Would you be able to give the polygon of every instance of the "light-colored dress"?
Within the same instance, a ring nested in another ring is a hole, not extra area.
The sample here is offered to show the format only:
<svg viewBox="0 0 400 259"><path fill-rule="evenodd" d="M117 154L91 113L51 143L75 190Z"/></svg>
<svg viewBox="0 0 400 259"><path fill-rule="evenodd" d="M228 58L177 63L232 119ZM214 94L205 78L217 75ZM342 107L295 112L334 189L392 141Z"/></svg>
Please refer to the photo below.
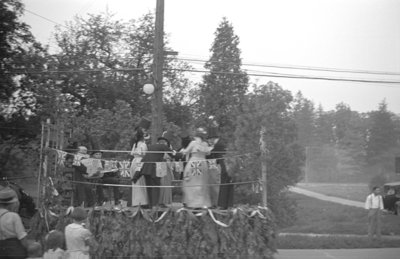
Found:
<svg viewBox="0 0 400 259"><path fill-rule="evenodd" d="M211 151L212 147L208 146L208 143L204 142L199 138L195 138L183 152L188 155L190 154L190 159L189 159L184 171L184 177L182 185L183 191L183 202L189 207L197 208L202 207L211 207L210 193L210 189L208 185L209 181L208 166L206 159L206 155Z"/></svg>
<svg viewBox="0 0 400 259"><path fill-rule="evenodd" d="M149 204L148 203L148 199L145 180L143 176L142 176L137 180L136 184L132 182L132 206L145 205ZM133 177L136 171L140 171L142 167L143 163L141 163L142 158L144 157L145 153L148 149L146 143L143 141L139 141L138 143L133 146L131 153L134 157L132 161L130 169L131 177Z"/></svg>
<svg viewBox="0 0 400 259"><path fill-rule="evenodd" d="M90 259L89 252L89 246L86 245L86 241L90 239L92 236L91 232L80 224L74 223L70 223L72 224L67 225L65 229L65 236L67 249L68 259Z"/></svg>

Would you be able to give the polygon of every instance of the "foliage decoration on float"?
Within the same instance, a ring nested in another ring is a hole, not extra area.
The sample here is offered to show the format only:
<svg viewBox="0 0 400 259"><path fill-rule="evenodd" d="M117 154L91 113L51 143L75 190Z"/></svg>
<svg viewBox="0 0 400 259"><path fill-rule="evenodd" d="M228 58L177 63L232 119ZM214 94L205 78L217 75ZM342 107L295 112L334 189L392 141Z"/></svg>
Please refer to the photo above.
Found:
<svg viewBox="0 0 400 259"><path fill-rule="evenodd" d="M185 258L189 257L220 258L230 258L234 256L257 258L272 258L276 251L275 244L275 224L272 215L268 209L260 207L251 207L243 206L228 210L206 209L194 210L182 208L178 210L162 209L144 210L140 208L122 210L90 210L87 226L94 235L99 245L96 251L92 251L93 258L114 257L164 257ZM31 234L38 239L47 233L47 227L63 231L66 225L72 221L64 212L59 215L47 213L47 219L42 215L38 214L33 221Z"/></svg>

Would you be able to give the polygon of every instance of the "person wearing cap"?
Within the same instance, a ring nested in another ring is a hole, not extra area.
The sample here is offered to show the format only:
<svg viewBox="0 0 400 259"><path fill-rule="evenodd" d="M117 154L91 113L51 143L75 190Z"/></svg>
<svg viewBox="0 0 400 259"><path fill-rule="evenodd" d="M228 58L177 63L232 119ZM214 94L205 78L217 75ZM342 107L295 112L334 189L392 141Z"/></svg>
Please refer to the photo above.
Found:
<svg viewBox="0 0 400 259"><path fill-rule="evenodd" d="M0 254L0 258L27 258L27 249L29 245L27 238L27 234L21 220L20 216L16 213L19 207L19 203L17 195L15 191L9 187L0 187Z"/></svg>
<svg viewBox="0 0 400 259"><path fill-rule="evenodd" d="M198 208L211 207L212 205L210 197L209 179L208 170L208 165L206 160L206 156L212 149L206 141L207 133L202 127L196 130L193 142L192 140L187 148L180 151L189 158L184 171L184 178L182 184L183 198L183 202L187 207Z"/></svg>
<svg viewBox="0 0 400 259"><path fill-rule="evenodd" d="M173 151L168 146L168 139L163 137L159 137L156 144L149 145L148 150L144 156L142 160L143 165L139 176L142 175L144 176L147 188L148 200L149 207L158 206L160 197L160 188L156 187L154 188L150 186L160 186L161 182L161 177L157 177L157 165L156 167L157 162L164 162L164 154L168 154L169 156L174 157Z"/></svg>
<svg viewBox="0 0 400 259"><path fill-rule="evenodd" d="M92 190L92 186L84 183L88 181L87 178L88 173L85 165L85 161L91 156L87 154L87 148L83 146L80 146L77 153L75 154L73 167L74 169L73 180L81 183L74 183L75 185L76 194L74 197L74 206L80 206L83 204L86 206L92 206L94 203L94 196Z"/></svg>
<svg viewBox="0 0 400 259"><path fill-rule="evenodd" d="M227 172L225 161L223 157L226 151L226 146L224 142L220 138L218 132L216 128L210 128L208 134L208 140L209 144L213 146L213 149L211 150L211 154L207 156L207 159L215 159L220 172L218 182L222 184L231 183L232 179ZM233 206L233 202L234 186L232 185L223 185L218 188L212 189L215 191L218 191L214 189L219 189L218 192L217 197L213 197L217 199L217 206L223 209L226 209Z"/></svg>

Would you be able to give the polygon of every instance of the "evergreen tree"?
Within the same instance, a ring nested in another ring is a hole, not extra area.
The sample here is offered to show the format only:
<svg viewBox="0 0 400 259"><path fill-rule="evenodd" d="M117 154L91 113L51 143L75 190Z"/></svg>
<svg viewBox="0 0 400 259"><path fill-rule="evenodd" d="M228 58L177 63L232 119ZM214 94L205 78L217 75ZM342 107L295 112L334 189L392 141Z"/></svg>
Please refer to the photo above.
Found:
<svg viewBox="0 0 400 259"><path fill-rule="evenodd" d="M370 113L370 125L368 130L366 152L368 165L374 170L378 170L381 173L394 173L394 158L399 146L398 142L399 138L396 134L397 133L396 126L394 119L394 114L387 110L387 104L384 99L379 105L378 110Z"/></svg>
<svg viewBox="0 0 400 259"><path fill-rule="evenodd" d="M298 131L298 142L301 146L305 147L313 145L314 141L315 133L315 121L314 106L313 102L303 97L302 93L299 91L296 95L294 101L293 114L296 124Z"/></svg>
<svg viewBox="0 0 400 259"><path fill-rule="evenodd" d="M215 121L219 124L222 132L227 136L232 136L234 129L234 118L240 109L240 105L247 90L248 84L248 76L241 68L241 61L239 45L239 37L234 32L232 24L224 17L215 33L215 39L210 50L212 54L205 66L210 72L203 77L203 81L200 85L199 107L200 121L204 122L209 116L213 116Z"/></svg>

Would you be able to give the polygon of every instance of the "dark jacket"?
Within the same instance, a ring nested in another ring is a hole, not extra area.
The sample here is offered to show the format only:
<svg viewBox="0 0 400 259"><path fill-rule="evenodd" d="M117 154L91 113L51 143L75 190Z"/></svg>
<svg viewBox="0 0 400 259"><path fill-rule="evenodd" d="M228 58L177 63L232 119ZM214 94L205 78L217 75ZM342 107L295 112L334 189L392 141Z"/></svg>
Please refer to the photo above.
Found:
<svg viewBox="0 0 400 259"><path fill-rule="evenodd" d="M142 163L143 161L143 166L141 171L141 175L149 175L152 177L156 177L156 163L154 162L163 162L164 160L163 158L165 153L160 151L171 152L173 151L170 148L164 144L154 144L148 146L148 154L147 152L141 161ZM152 153L152 151L159 151L156 153ZM167 153L172 157L174 156L170 153Z"/></svg>

